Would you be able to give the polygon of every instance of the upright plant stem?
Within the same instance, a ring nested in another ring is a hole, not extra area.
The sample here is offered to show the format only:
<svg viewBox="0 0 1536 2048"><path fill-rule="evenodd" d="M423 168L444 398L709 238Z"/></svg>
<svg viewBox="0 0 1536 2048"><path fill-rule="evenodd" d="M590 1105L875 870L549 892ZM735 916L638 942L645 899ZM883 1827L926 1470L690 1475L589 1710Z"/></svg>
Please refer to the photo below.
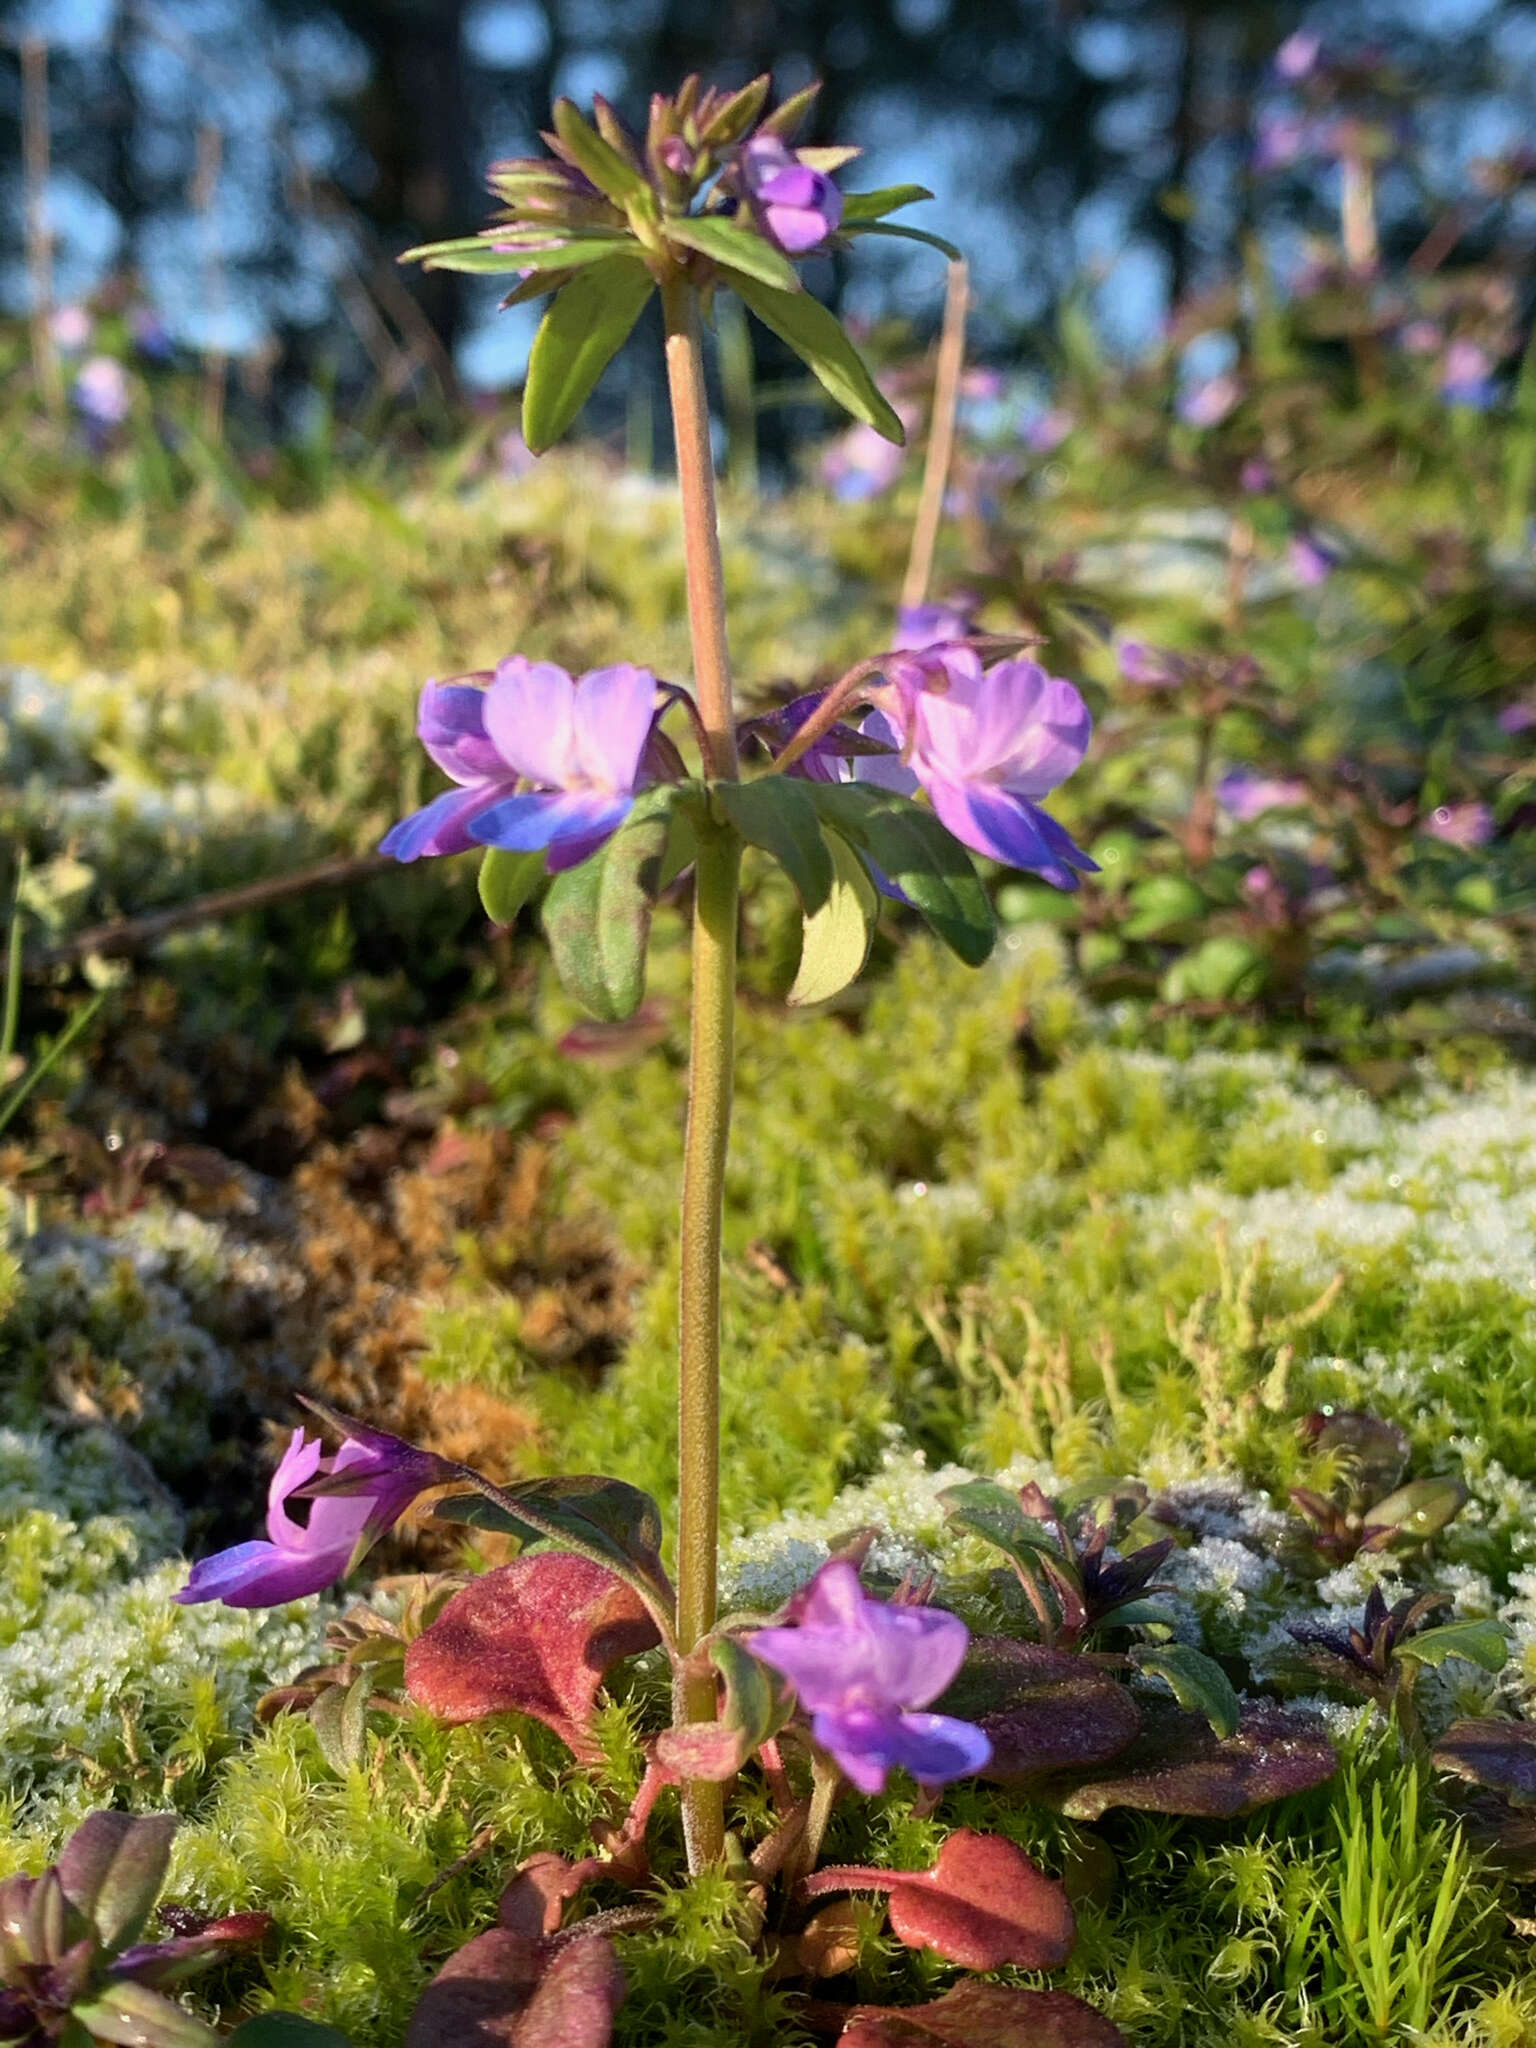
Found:
<svg viewBox="0 0 1536 2048"><path fill-rule="evenodd" d="M928 596L954 446L957 410L965 355L966 324L969 296L968 267L962 259L949 266L944 318L937 358L927 451L917 515L900 600L905 608L923 604Z"/></svg>
<svg viewBox="0 0 1536 2048"><path fill-rule="evenodd" d="M680 1231L678 1604L678 1642L685 1657L708 1635L716 1619L719 1473L720 1276L724 1181L733 1083L735 981L740 845L733 832L707 819L699 828L694 903L690 1066ZM691 285L680 279L663 288L667 364L683 516L689 614L706 773L713 779L736 779L737 755L712 459L697 306ZM692 1779L683 1785L683 1814L690 1869L696 1872L721 1859L724 1849L723 1789L718 1783ZM705 1721L716 1718L714 1670L706 1664L680 1678L674 1707L678 1720Z"/></svg>

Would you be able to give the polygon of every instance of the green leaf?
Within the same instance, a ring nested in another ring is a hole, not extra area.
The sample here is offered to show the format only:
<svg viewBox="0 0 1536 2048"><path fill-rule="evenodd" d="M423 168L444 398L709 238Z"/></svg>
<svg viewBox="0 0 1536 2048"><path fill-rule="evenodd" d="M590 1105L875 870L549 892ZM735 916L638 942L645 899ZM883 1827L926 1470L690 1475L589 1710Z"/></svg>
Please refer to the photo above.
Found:
<svg viewBox="0 0 1536 2048"><path fill-rule="evenodd" d="M1135 885L1130 894L1131 915L1121 926L1121 936L1133 939L1152 937L1202 917L1208 907L1206 898L1200 889L1181 876L1163 875L1151 877Z"/></svg>
<svg viewBox="0 0 1536 2048"><path fill-rule="evenodd" d="M670 1615L675 1594L660 1561L662 1530L659 1508L649 1495L623 1481L596 1475L565 1475L451 1496L436 1502L432 1511L436 1517L457 1524L513 1535L525 1542L552 1541L604 1564Z"/></svg>
<svg viewBox="0 0 1536 2048"><path fill-rule="evenodd" d="M346 1779L351 1772L361 1769L366 1759L366 1710L369 1697L374 1687L374 1675L364 1670L348 1687L328 1686L315 1700L308 1715L324 1759L337 1776Z"/></svg>
<svg viewBox="0 0 1536 2048"><path fill-rule="evenodd" d="M828 830L824 836L835 874L826 902L804 921L799 967L786 1001L795 1007L828 1001L857 979L867 960L878 915L879 895L858 855L838 833Z"/></svg>
<svg viewBox="0 0 1536 2048"><path fill-rule="evenodd" d="M330 2027L297 2015L271 2010L244 2021L229 2038L227 2048L352 2048L348 2038Z"/></svg>
<svg viewBox="0 0 1536 2048"><path fill-rule="evenodd" d="M722 218L705 216L697 217L667 217L662 226L668 239L694 249L729 269L733 276L741 273L771 287L798 294L802 289L798 275L786 257L754 230Z"/></svg>
<svg viewBox="0 0 1536 2048"><path fill-rule="evenodd" d="M771 89L771 74L765 73L755 78L725 101L701 130L700 139L707 146L728 145L742 139L761 112Z"/></svg>
<svg viewBox="0 0 1536 2048"><path fill-rule="evenodd" d="M655 286L649 273L631 250L585 269L561 288L546 311L533 343L523 398L523 436L532 453L542 453L570 427L602 373L634 327Z"/></svg>
<svg viewBox="0 0 1536 2048"><path fill-rule="evenodd" d="M662 1763L685 1774L721 1783L735 1776L760 1746L785 1725L794 1711L794 1695L779 1675L751 1655L741 1643L729 1636L718 1636L709 1645L709 1656L725 1682L718 1720L673 1726L657 1739L657 1757Z"/></svg>
<svg viewBox="0 0 1536 2048"><path fill-rule="evenodd" d="M1242 1713L1238 1697L1227 1675L1213 1659L1188 1644L1179 1643L1138 1646L1130 1652L1137 1667L1165 1679L1181 1706L1203 1713L1214 1733L1222 1740L1236 1734Z"/></svg>
<svg viewBox="0 0 1536 2048"><path fill-rule="evenodd" d="M935 197L929 189L913 182L862 192L846 193L843 198L842 224L877 220L889 212Z"/></svg>
<svg viewBox="0 0 1536 2048"><path fill-rule="evenodd" d="M992 951L997 932L991 905L969 856L931 811L905 797L864 784L806 784L824 819L844 835L895 885L941 939L968 965L980 965Z"/></svg>
<svg viewBox="0 0 1536 2048"><path fill-rule="evenodd" d="M933 248L953 262L964 261L963 252L953 243L928 231L900 224L877 221L856 221L849 224L848 231L857 235L873 235L904 239Z"/></svg>
<svg viewBox="0 0 1536 2048"><path fill-rule="evenodd" d="M622 208L636 200L651 198L650 188L643 174L589 124L569 98L560 98L553 107L553 120L556 133L574 163L606 197Z"/></svg>
<svg viewBox="0 0 1536 2048"><path fill-rule="evenodd" d="M1023 1569L1032 1569L1036 1555L1043 1553L1057 1566L1072 1566L1054 1535L1039 1520L1026 1514L1018 1496L995 1482L977 1479L942 1489L939 1496L948 1520L996 1547Z"/></svg>
<svg viewBox="0 0 1536 2048"><path fill-rule="evenodd" d="M118 2048L218 2048L218 2037L211 2028L176 2004L133 1980L122 1980L108 1985L86 2004L75 2004L72 2014L97 2042L118 2044Z"/></svg>
<svg viewBox="0 0 1536 2048"><path fill-rule="evenodd" d="M808 915L826 905L833 883L833 857L823 837L819 817L807 783L784 776L771 776L750 782L722 782L711 785L711 800L744 841L768 853L788 874Z"/></svg>
<svg viewBox="0 0 1536 2048"><path fill-rule="evenodd" d="M1393 1654L1397 1660L1410 1660L1436 1668L1452 1657L1461 1658L1493 1673L1501 1672L1508 1658L1509 1644L1505 1630L1497 1620L1482 1618L1456 1621L1410 1636L1396 1645Z"/></svg>
<svg viewBox="0 0 1536 2048"><path fill-rule="evenodd" d="M832 397L855 417L898 446L904 444L905 434L900 420L882 393L836 317L809 293L780 291L739 273L732 278L732 288L754 314L801 358Z"/></svg>
<svg viewBox="0 0 1536 2048"><path fill-rule="evenodd" d="M478 885L481 902L490 921L498 926L511 926L522 908L536 892L545 872L545 857L542 851L520 853L492 847L486 850L480 868Z"/></svg>
<svg viewBox="0 0 1536 2048"><path fill-rule="evenodd" d="M676 795L676 785L664 785L640 795L628 822L585 862L556 876L544 900L543 919L557 973L567 991L601 1022L619 1022L634 1014L643 996L651 910L669 837L667 813Z"/></svg>
<svg viewBox="0 0 1536 2048"><path fill-rule="evenodd" d="M556 240L536 247L502 248L480 236L429 245L407 252L400 260L420 260L426 269L441 269L467 274L499 274L562 270L595 264L620 255L632 262L640 262L639 246L631 239L617 234Z"/></svg>

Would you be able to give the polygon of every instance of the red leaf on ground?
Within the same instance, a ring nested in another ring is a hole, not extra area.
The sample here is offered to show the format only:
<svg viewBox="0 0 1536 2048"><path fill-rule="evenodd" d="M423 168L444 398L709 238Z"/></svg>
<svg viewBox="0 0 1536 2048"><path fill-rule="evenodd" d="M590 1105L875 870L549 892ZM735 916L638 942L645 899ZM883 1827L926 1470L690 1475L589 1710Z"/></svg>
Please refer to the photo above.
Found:
<svg viewBox="0 0 1536 2048"><path fill-rule="evenodd" d="M1124 2037L1114 2025L1083 2002L1063 1992L1026 1990L968 1981L930 2004L914 2008L856 2007L840 2039L839 2048L934 2048L935 2041L947 2048L1125 2048Z"/></svg>
<svg viewBox="0 0 1536 2048"><path fill-rule="evenodd" d="M406 2048L608 2048L614 2016L626 1992L623 1973L610 1942L601 1936L571 1940L558 1948L499 1928L476 1937L450 1958L419 2000L407 2029Z"/></svg>
<svg viewBox="0 0 1536 2048"><path fill-rule="evenodd" d="M1024 1784L1047 1772L1102 1763L1118 1755L1135 1737L1141 1722L1137 1707L1125 1685L1082 1655L999 1637L974 1638L960 1673L935 1710L979 1723L992 1743L992 1758L980 1775L1003 1783Z"/></svg>
<svg viewBox="0 0 1536 2048"><path fill-rule="evenodd" d="M931 1872L899 1875L889 1894L891 1928L909 1948L932 1947L953 1963L988 1972L1006 1965L1030 1969L1053 1969L1068 1957L1076 1939L1075 1917L1062 1887L1039 1870L1017 1847L1003 1838L961 1829L947 1839Z"/></svg>
<svg viewBox="0 0 1536 2048"><path fill-rule="evenodd" d="M537 1552L482 1576L451 1599L436 1620L411 1644L406 1657L406 1686L413 1699L444 1722L461 1723L508 1711L525 1713L547 1724L582 1758L595 1756L590 1727L597 1692L608 1669L620 1659L652 1647L659 1640L655 1624L637 1595L606 1568L571 1552Z"/></svg>

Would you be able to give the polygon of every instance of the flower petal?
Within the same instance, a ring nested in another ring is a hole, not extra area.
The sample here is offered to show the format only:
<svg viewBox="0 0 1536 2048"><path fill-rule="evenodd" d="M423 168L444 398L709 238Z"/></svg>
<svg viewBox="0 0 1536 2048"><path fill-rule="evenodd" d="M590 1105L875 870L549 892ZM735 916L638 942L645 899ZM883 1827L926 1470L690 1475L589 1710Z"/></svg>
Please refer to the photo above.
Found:
<svg viewBox="0 0 1536 2048"><path fill-rule="evenodd" d="M504 784L478 784L446 791L420 810L397 823L380 843L380 852L406 863L424 856L446 855L468 851L477 843L468 830L470 822L512 786L510 780Z"/></svg>
<svg viewBox="0 0 1536 2048"><path fill-rule="evenodd" d="M177 1603L189 1605L217 1600L236 1608L273 1607L322 1591L344 1575L352 1545L308 1554L292 1552L267 1542L251 1541L225 1550L195 1564L186 1586L173 1597Z"/></svg>
<svg viewBox="0 0 1536 2048"><path fill-rule="evenodd" d="M1005 865L1033 872L1062 889L1076 888L1076 878L1039 827L1039 820L1044 814L1024 799L989 784L931 779L926 783L934 809L951 834L965 845Z"/></svg>
<svg viewBox="0 0 1536 2048"><path fill-rule="evenodd" d="M816 1712L812 1719L812 1734L818 1745L828 1751L856 1788L872 1796L884 1791L888 1770L899 1762L902 1743L899 1715L862 1707Z"/></svg>
<svg viewBox="0 0 1536 2048"><path fill-rule="evenodd" d="M485 695L484 726L502 760L518 774L548 786L565 787L579 776L574 720L575 686L569 674L557 665L513 656L501 662Z"/></svg>
<svg viewBox="0 0 1536 2048"><path fill-rule="evenodd" d="M650 671L625 663L584 673L575 686L575 749L583 777L606 791L633 792L655 712L656 678Z"/></svg>
<svg viewBox="0 0 1536 2048"><path fill-rule="evenodd" d="M893 1759L921 1783L935 1785L980 1771L990 1760L993 1746L983 1730L970 1722L943 1715L910 1712L901 1714Z"/></svg>
<svg viewBox="0 0 1536 2048"><path fill-rule="evenodd" d="M575 865L620 827L632 807L632 797L588 791L516 793L490 805L473 820L472 836L479 843L518 852L560 848L572 855L561 862L552 857L550 867Z"/></svg>
<svg viewBox="0 0 1536 2048"><path fill-rule="evenodd" d="M425 749L434 762L456 782L464 786L505 778L508 771L484 729L485 691L472 685L427 683L422 690L418 705L417 733Z"/></svg>

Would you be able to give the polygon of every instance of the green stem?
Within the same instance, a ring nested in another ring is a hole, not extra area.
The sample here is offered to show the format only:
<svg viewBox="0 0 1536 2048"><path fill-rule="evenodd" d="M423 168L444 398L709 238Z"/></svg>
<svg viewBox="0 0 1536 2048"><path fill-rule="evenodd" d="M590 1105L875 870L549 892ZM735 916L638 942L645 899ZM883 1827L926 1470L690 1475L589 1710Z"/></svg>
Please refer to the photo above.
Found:
<svg viewBox="0 0 1536 2048"><path fill-rule="evenodd" d="M679 1671L673 1708L678 1721L713 1721L717 1708L714 1672L690 1654L709 1633L716 1619L719 1500L720 1281L724 1180L731 1113L740 843L735 833L711 818L699 824L694 902L690 1065L680 1230L678 1604ZM709 424L696 297L686 278L663 286L667 365L682 506L690 625L706 775L717 780L737 777L737 751ZM690 1779L681 1788L689 1869L695 1873L723 1859L725 1802L720 1784Z"/></svg>

